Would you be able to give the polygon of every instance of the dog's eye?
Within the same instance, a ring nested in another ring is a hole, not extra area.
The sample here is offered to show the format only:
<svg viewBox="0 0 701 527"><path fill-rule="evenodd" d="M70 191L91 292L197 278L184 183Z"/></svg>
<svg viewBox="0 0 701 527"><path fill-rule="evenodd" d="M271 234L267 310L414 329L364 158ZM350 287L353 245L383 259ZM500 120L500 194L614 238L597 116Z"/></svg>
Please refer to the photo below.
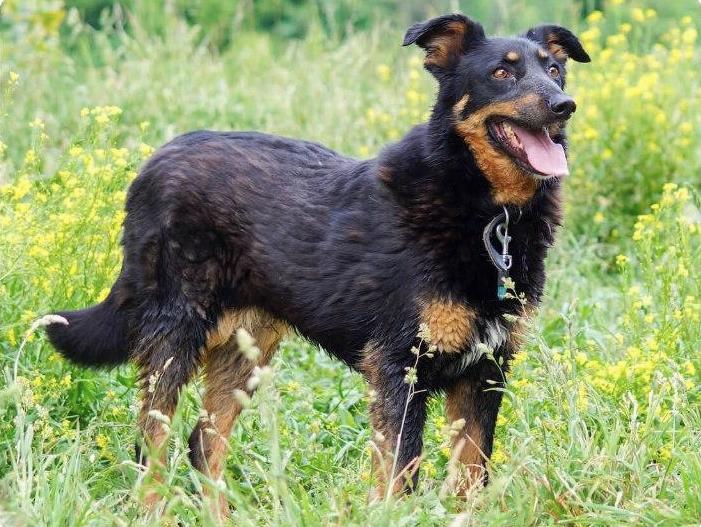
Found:
<svg viewBox="0 0 701 527"><path fill-rule="evenodd" d="M512 73L507 70L504 68L497 68L492 74L493 78L500 80L504 80L513 77Z"/></svg>
<svg viewBox="0 0 701 527"><path fill-rule="evenodd" d="M560 73L559 69L555 66L551 66L548 71L550 77L554 79L556 79L560 77Z"/></svg>

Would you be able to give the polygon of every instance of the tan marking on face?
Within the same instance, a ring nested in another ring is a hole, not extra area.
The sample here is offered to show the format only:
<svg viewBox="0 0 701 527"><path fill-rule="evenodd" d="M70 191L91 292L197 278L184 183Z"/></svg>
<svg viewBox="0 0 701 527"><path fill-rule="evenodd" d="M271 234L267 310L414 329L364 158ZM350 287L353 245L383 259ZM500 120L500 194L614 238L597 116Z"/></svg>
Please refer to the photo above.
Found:
<svg viewBox="0 0 701 527"><path fill-rule="evenodd" d="M518 52L514 51L509 51L505 56L505 60L510 63L515 63L519 61L520 59L520 55Z"/></svg>
<svg viewBox="0 0 701 527"><path fill-rule="evenodd" d="M562 134L565 130L566 126L566 122L562 121L560 122L556 122L547 126L547 131L551 138L555 137Z"/></svg>
<svg viewBox="0 0 701 527"><path fill-rule="evenodd" d="M420 318L428 327L430 332L431 344L436 345L438 351L446 353L457 353L463 351L470 343L475 332L474 322L476 318L476 314L474 310L460 303L450 301L432 300L423 305Z"/></svg>
<svg viewBox="0 0 701 527"><path fill-rule="evenodd" d="M465 31L465 25L458 22L451 22L446 27L445 31L433 38L428 44L424 64L427 66L433 65L445 68L449 66L463 51L462 47Z"/></svg>
<svg viewBox="0 0 701 527"><path fill-rule="evenodd" d="M503 151L494 145L489 137L487 129L487 120L491 117L496 116L508 118L516 118L520 113L522 108L538 103L538 95L532 94L516 100L497 102L484 107L469 115L466 119L458 121L455 127L456 131L463 139L474 155L476 163L492 186L492 197L497 204L512 204L522 206L532 198L539 185L538 180L519 166Z"/></svg>
<svg viewBox="0 0 701 527"><path fill-rule="evenodd" d="M469 101L469 94L464 94L453 107L453 114L456 120L461 120L464 111Z"/></svg>
<svg viewBox="0 0 701 527"><path fill-rule="evenodd" d="M549 55L547 51L546 50L542 48L538 48L537 53L539 58L543 59L548 58Z"/></svg>

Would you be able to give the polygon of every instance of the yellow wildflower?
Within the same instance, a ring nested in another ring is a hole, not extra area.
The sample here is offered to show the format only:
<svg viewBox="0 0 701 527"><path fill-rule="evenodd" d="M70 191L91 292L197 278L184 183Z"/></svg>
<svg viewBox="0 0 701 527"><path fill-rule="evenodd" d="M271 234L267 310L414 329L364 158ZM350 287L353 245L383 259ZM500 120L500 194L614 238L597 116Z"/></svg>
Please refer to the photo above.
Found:
<svg viewBox="0 0 701 527"><path fill-rule="evenodd" d="M376 72L381 81L385 81L389 80L391 72L390 68L386 65L385 64L381 64L376 67Z"/></svg>
<svg viewBox="0 0 701 527"><path fill-rule="evenodd" d="M28 165L32 165L36 163L38 158L37 155L36 151L33 149L28 149L25 155L24 162L24 163Z"/></svg>
<svg viewBox="0 0 701 527"><path fill-rule="evenodd" d="M151 146L145 143L141 143L139 146L139 152L141 156L145 158L149 156L153 153L155 149Z"/></svg>
<svg viewBox="0 0 701 527"><path fill-rule="evenodd" d="M105 435L101 433L102 434L98 434L95 438L95 442L98 447L102 450L105 450L109 445L109 438Z"/></svg>
<svg viewBox="0 0 701 527"><path fill-rule="evenodd" d="M587 16L586 21L591 24L594 24L601 21L603 18L603 14L602 12L598 10L594 10Z"/></svg>

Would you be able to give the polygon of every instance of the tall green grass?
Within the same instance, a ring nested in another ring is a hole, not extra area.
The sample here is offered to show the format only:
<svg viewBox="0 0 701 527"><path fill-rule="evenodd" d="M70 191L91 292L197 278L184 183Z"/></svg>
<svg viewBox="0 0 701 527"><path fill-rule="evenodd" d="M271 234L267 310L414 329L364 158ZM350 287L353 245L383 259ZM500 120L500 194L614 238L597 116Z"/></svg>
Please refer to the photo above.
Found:
<svg viewBox="0 0 701 527"><path fill-rule="evenodd" d="M618 6L612 1L604 20L592 15L581 33L594 63L573 66L569 83L580 107L572 123L572 176L566 181L567 220L548 266L550 274L546 301L515 367L498 424L491 485L463 502L439 496L448 460L448 431L439 400L431 403L421 489L410 498L366 506L370 483L370 439L363 382L312 345L297 339L286 342L274 363L274 376L243 413L231 439L225 494L233 508L233 525L672 525L697 525L701 519L701 358L698 353L701 340L701 216L698 197L701 104L695 22L684 18L668 29L646 5ZM161 21L168 30L161 37L143 30L136 19L128 34L117 29L92 30L71 17L61 20L61 38L43 18L6 30L0 57L0 372L0 523L12 525L156 525L140 509L141 476L133 463L136 379L130 366L107 373L74 368L52 352L40 332L26 334L35 318L58 308L84 306L104 296L120 265L119 234L125 190L151 149L178 133L197 128L254 129L320 141L353 156L368 157L423 119L430 108L435 84L421 68L420 50L399 47L404 28L388 23L338 42L319 27L302 39L285 43L255 32L238 32L224 52L212 52L188 23L171 14ZM169 517L187 524L213 524L196 490L210 484L188 467L185 440L197 417L200 385L190 386L172 426L172 447L164 492Z"/></svg>

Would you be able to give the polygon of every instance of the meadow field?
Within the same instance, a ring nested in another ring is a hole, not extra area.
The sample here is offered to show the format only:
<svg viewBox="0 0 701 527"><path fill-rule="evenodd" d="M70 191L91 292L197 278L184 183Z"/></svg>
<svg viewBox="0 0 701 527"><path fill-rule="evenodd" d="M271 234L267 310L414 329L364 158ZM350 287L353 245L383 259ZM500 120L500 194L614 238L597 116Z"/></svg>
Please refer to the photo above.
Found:
<svg viewBox="0 0 701 527"><path fill-rule="evenodd" d="M232 526L650 525L701 526L701 57L698 35L701 6L695 1L663 2L609 0L582 19L571 19L593 63L571 65L568 82L579 108L571 123L571 174L566 181L566 219L548 263L547 295L511 374L497 428L490 485L461 501L441 492L449 458L449 431L439 399L431 402L419 491L409 497L367 505L371 462L366 390L362 378L329 358L323 350L297 337L285 342L272 365L272 372L239 419L231 439L224 492L232 508ZM386 16L339 34L312 20L303 36L289 38L246 26L215 47L203 29L169 8L158 14L159 31L151 30L144 16L118 11L103 14L97 30L61 2L9 1L0 7L0 458L0 526L214 525L198 491L210 483L188 466L186 440L197 417L202 388L198 381L188 388L171 426L172 445L163 492L167 511L161 520L147 517L140 506L142 479L134 459L137 377L131 365L99 372L70 365L51 349L34 320L55 310L89 305L105 297L121 265L120 233L126 189L145 159L163 142L182 132L200 128L257 130L318 141L349 155L365 159L427 117L434 95L435 83L423 69L420 49L400 47L405 28ZM537 22L543 12L528 11L522 19ZM470 15L469 5L453 3Z"/></svg>

